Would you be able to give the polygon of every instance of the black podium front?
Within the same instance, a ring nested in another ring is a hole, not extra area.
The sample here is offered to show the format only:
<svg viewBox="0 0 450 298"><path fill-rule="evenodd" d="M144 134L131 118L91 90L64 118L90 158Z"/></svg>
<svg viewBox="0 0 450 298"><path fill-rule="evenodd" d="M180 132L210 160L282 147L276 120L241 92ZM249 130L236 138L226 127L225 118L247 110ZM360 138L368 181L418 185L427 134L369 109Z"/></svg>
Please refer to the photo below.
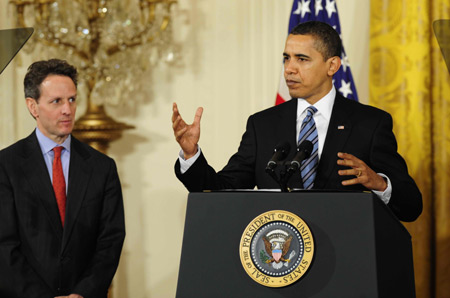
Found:
<svg viewBox="0 0 450 298"><path fill-rule="evenodd" d="M293 193L247 192L190 193L188 200L185 226L176 298L204 297L223 298L256 297L260 298L293 297L346 297L415 297L414 273L413 268L411 238L408 232L383 203L370 193L340 192L307 192ZM305 221L313 233L315 249L313 261L305 275L298 281L286 287L276 288L265 287L252 280L245 271L240 261L239 248L241 237L248 224L257 216L271 210L284 210L295 214Z"/></svg>

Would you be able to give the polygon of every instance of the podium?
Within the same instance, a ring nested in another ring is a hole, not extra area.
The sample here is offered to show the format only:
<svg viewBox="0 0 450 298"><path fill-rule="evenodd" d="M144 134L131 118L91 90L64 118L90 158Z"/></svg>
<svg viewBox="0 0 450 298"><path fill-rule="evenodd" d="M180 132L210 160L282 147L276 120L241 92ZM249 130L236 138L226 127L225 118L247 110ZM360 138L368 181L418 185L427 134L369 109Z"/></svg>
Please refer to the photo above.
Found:
<svg viewBox="0 0 450 298"><path fill-rule="evenodd" d="M285 193L249 191L251 192L240 192L190 193L188 199L176 298L202 297L247 298L331 297L335 298L340 297L415 297L415 290L411 238L408 232L383 202L371 193L351 192L337 192L309 191ZM264 286L256 282L246 273L240 259L239 248L242 235L247 226L256 216L271 210L284 210L295 214L307 223L313 235L315 250L312 262L307 272L296 282L285 287L273 288Z"/></svg>

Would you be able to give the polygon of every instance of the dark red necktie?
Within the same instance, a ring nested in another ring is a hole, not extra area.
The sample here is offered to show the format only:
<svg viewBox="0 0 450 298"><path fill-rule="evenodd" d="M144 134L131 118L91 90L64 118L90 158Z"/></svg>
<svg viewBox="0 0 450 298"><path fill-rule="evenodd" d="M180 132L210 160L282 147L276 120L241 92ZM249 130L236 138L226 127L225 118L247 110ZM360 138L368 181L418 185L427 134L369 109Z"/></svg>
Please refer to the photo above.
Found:
<svg viewBox="0 0 450 298"><path fill-rule="evenodd" d="M54 153L53 166L52 165L53 173L53 187L59 211L62 224L64 226L65 215L66 203L66 186L62 167L61 158L61 152L63 148L59 146L53 148Z"/></svg>

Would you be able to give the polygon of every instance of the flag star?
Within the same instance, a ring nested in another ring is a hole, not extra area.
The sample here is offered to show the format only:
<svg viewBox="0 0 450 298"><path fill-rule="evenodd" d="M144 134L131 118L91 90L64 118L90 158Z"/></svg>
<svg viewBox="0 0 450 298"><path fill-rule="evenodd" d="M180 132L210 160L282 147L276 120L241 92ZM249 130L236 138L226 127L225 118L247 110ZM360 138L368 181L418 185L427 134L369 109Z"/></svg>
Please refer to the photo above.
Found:
<svg viewBox="0 0 450 298"><path fill-rule="evenodd" d="M331 18L332 14L337 12L336 9L336 4L334 0L326 0L326 6L325 10L326 9L328 14L328 18Z"/></svg>
<svg viewBox="0 0 450 298"><path fill-rule="evenodd" d="M296 10L296 11L293 12L293 14L300 15L301 13L301 18L305 18L304 17L306 13L311 13L311 11L309 7L310 5L311 0L306 0L308 1L302 0L301 1L296 1L298 2L298 6Z"/></svg>
<svg viewBox="0 0 450 298"><path fill-rule="evenodd" d="M351 82L346 83L344 80L341 80L341 86L338 91L342 93L344 97L346 97L350 94L352 94L351 87Z"/></svg>
<svg viewBox="0 0 450 298"><path fill-rule="evenodd" d="M347 67L350 67L348 56L344 53L342 53L343 56L341 60L342 65L344 73L345 71L346 73Z"/></svg>
<svg viewBox="0 0 450 298"><path fill-rule="evenodd" d="M315 0L315 16L317 17L320 11L323 10L322 1L323 0Z"/></svg>
<svg viewBox="0 0 450 298"><path fill-rule="evenodd" d="M301 11L301 5L300 1L297 1L298 5L298 6L296 10L292 12L292 14L297 15L299 15Z"/></svg>

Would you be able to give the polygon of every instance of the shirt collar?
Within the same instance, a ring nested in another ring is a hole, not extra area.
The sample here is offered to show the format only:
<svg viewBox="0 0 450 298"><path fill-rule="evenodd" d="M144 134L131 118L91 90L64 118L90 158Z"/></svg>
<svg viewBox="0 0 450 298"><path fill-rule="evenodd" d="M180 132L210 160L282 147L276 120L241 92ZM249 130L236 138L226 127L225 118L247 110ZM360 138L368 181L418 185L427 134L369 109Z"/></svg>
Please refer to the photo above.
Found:
<svg viewBox="0 0 450 298"><path fill-rule="evenodd" d="M36 136L41 149L43 155L47 153L57 146L62 146L66 150L70 152L71 139L71 135L70 134L62 144L59 144L47 137L36 127Z"/></svg>
<svg viewBox="0 0 450 298"><path fill-rule="evenodd" d="M329 121L331 117L332 110L334 103L336 95L336 90L334 86L334 84L329 92L329 93L319 100L313 105L317 110L318 111L314 114L316 115L320 115L324 117L327 121ZM298 100L297 119L301 118L300 117L311 104L309 104L306 100L302 98L298 98Z"/></svg>

